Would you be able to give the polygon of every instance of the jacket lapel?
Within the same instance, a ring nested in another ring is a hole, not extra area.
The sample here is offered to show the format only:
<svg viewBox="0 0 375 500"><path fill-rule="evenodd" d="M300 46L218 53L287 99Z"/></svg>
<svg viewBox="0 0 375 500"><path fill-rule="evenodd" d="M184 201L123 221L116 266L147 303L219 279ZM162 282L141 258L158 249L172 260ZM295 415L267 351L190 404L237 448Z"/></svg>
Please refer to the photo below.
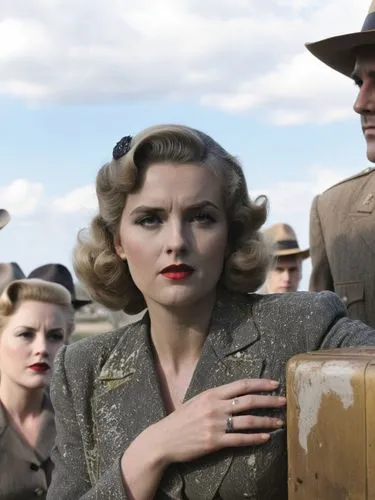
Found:
<svg viewBox="0 0 375 500"><path fill-rule="evenodd" d="M258 349L260 336L251 316L251 308L248 297L244 298L239 295L234 299L223 293L218 299L212 318L209 334L203 348L202 353L186 395L185 401L208 389L229 383L242 378L259 378L263 372L264 360ZM234 449L226 449L193 461L181 467L185 481L185 490L188 498L198 498L202 500L213 500L231 464L233 456Z"/></svg>
<svg viewBox="0 0 375 500"><path fill-rule="evenodd" d="M93 404L96 432L100 450L100 456L107 462L112 462L114 456L120 455L135 438L140 433L152 423L164 417L165 413L152 358L151 350L148 339L147 323L143 320L140 325L134 327L122 337L108 359L101 371L93 399Z"/></svg>
<svg viewBox="0 0 375 500"><path fill-rule="evenodd" d="M100 374L92 403L95 426L97 449L95 454L98 462L95 467L99 476L112 464L116 456L120 457L124 451L141 432L152 424L166 416L165 410L155 369L149 336L149 322L147 314L142 322L134 325L121 339L103 367ZM183 486L181 478L174 467L170 467L162 479L168 493L167 498L180 498L180 492Z"/></svg>

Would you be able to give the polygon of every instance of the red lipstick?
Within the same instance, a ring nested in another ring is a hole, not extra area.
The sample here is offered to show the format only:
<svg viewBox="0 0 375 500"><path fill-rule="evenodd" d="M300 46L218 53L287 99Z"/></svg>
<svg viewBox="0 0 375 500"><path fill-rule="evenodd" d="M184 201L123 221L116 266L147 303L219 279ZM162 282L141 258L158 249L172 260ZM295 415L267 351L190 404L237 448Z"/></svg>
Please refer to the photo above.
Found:
<svg viewBox="0 0 375 500"><path fill-rule="evenodd" d="M167 279L174 280L182 280L187 278L194 272L193 268L185 264L179 264L177 265L172 265L167 267L162 270L161 274L167 278Z"/></svg>
<svg viewBox="0 0 375 500"><path fill-rule="evenodd" d="M40 362L42 363L36 363L32 365L29 366L30 369L36 372L40 373L44 373L50 369L50 366L46 363Z"/></svg>

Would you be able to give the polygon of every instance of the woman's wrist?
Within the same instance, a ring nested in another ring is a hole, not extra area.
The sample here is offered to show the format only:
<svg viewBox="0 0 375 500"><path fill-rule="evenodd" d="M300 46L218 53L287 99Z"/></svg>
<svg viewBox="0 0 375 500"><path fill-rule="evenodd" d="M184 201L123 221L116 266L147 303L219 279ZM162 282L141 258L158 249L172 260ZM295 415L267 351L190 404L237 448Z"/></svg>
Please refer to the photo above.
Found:
<svg viewBox="0 0 375 500"><path fill-rule="evenodd" d="M155 482L158 484L165 470L169 464L163 447L158 439L156 443L154 439L155 434L153 429L154 424L140 434L130 445L124 453L121 459L121 465L122 473L127 484L138 482L139 477L143 482L145 477L149 478L151 483Z"/></svg>
<svg viewBox="0 0 375 500"><path fill-rule="evenodd" d="M141 433L131 444L124 453L121 460L121 469L124 485L129 498L140 500L148 500L156 495L158 487L167 464L163 457L163 453L154 446L147 438L147 434Z"/></svg>

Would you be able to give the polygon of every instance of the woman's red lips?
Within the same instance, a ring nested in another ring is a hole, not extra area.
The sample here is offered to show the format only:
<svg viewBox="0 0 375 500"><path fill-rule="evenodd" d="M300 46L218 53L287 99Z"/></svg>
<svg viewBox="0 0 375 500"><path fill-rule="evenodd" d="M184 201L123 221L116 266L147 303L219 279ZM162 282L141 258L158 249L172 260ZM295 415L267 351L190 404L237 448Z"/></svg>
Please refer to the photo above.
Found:
<svg viewBox="0 0 375 500"><path fill-rule="evenodd" d="M180 280L184 279L188 277L194 272L193 268L185 264L180 264L178 265L172 265L165 268L161 271L161 274L167 278L173 280Z"/></svg>
<svg viewBox="0 0 375 500"><path fill-rule="evenodd" d="M37 363L33 364L28 367L34 371L39 372L44 372L50 369L50 366L46 363Z"/></svg>

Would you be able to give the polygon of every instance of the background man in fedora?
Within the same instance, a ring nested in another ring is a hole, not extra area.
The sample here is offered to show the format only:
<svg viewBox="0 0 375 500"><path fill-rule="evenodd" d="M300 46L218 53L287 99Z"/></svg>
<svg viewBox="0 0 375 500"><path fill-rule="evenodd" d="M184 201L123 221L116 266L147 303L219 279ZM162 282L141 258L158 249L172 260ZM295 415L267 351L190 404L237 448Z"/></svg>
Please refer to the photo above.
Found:
<svg viewBox="0 0 375 500"><path fill-rule="evenodd" d="M312 263L312 272L310 282L310 290L317 291L326 289L335 291L345 301L350 317L360 319L375 328L375 170L371 167L364 171L339 183L315 198L312 204L310 222L310 247ZM354 104L354 111L360 115L362 128L367 145L367 159L375 164L375 2L373 0L361 31L326 39L306 45L309 51L326 64L345 75L351 77L358 86L358 95Z"/></svg>
<svg viewBox="0 0 375 500"><path fill-rule="evenodd" d="M10 219L10 215L7 210L3 209L0 209L0 230L2 229L9 223Z"/></svg>
<svg viewBox="0 0 375 500"><path fill-rule="evenodd" d="M277 223L266 229L263 233L264 240L268 247L272 260L271 267L267 274L266 280L260 292L263 293L278 293L293 292L297 291L302 277L302 261L309 257L309 249L304 250L300 249L295 232L291 226L283 223Z"/></svg>
<svg viewBox="0 0 375 500"><path fill-rule="evenodd" d="M75 310L77 311L82 307L92 302L88 297L82 298L77 297L72 275L68 269L64 265L56 263L51 263L39 267L33 270L28 276L28 278L37 278L57 283L63 286L70 292L72 299L72 304Z"/></svg>

